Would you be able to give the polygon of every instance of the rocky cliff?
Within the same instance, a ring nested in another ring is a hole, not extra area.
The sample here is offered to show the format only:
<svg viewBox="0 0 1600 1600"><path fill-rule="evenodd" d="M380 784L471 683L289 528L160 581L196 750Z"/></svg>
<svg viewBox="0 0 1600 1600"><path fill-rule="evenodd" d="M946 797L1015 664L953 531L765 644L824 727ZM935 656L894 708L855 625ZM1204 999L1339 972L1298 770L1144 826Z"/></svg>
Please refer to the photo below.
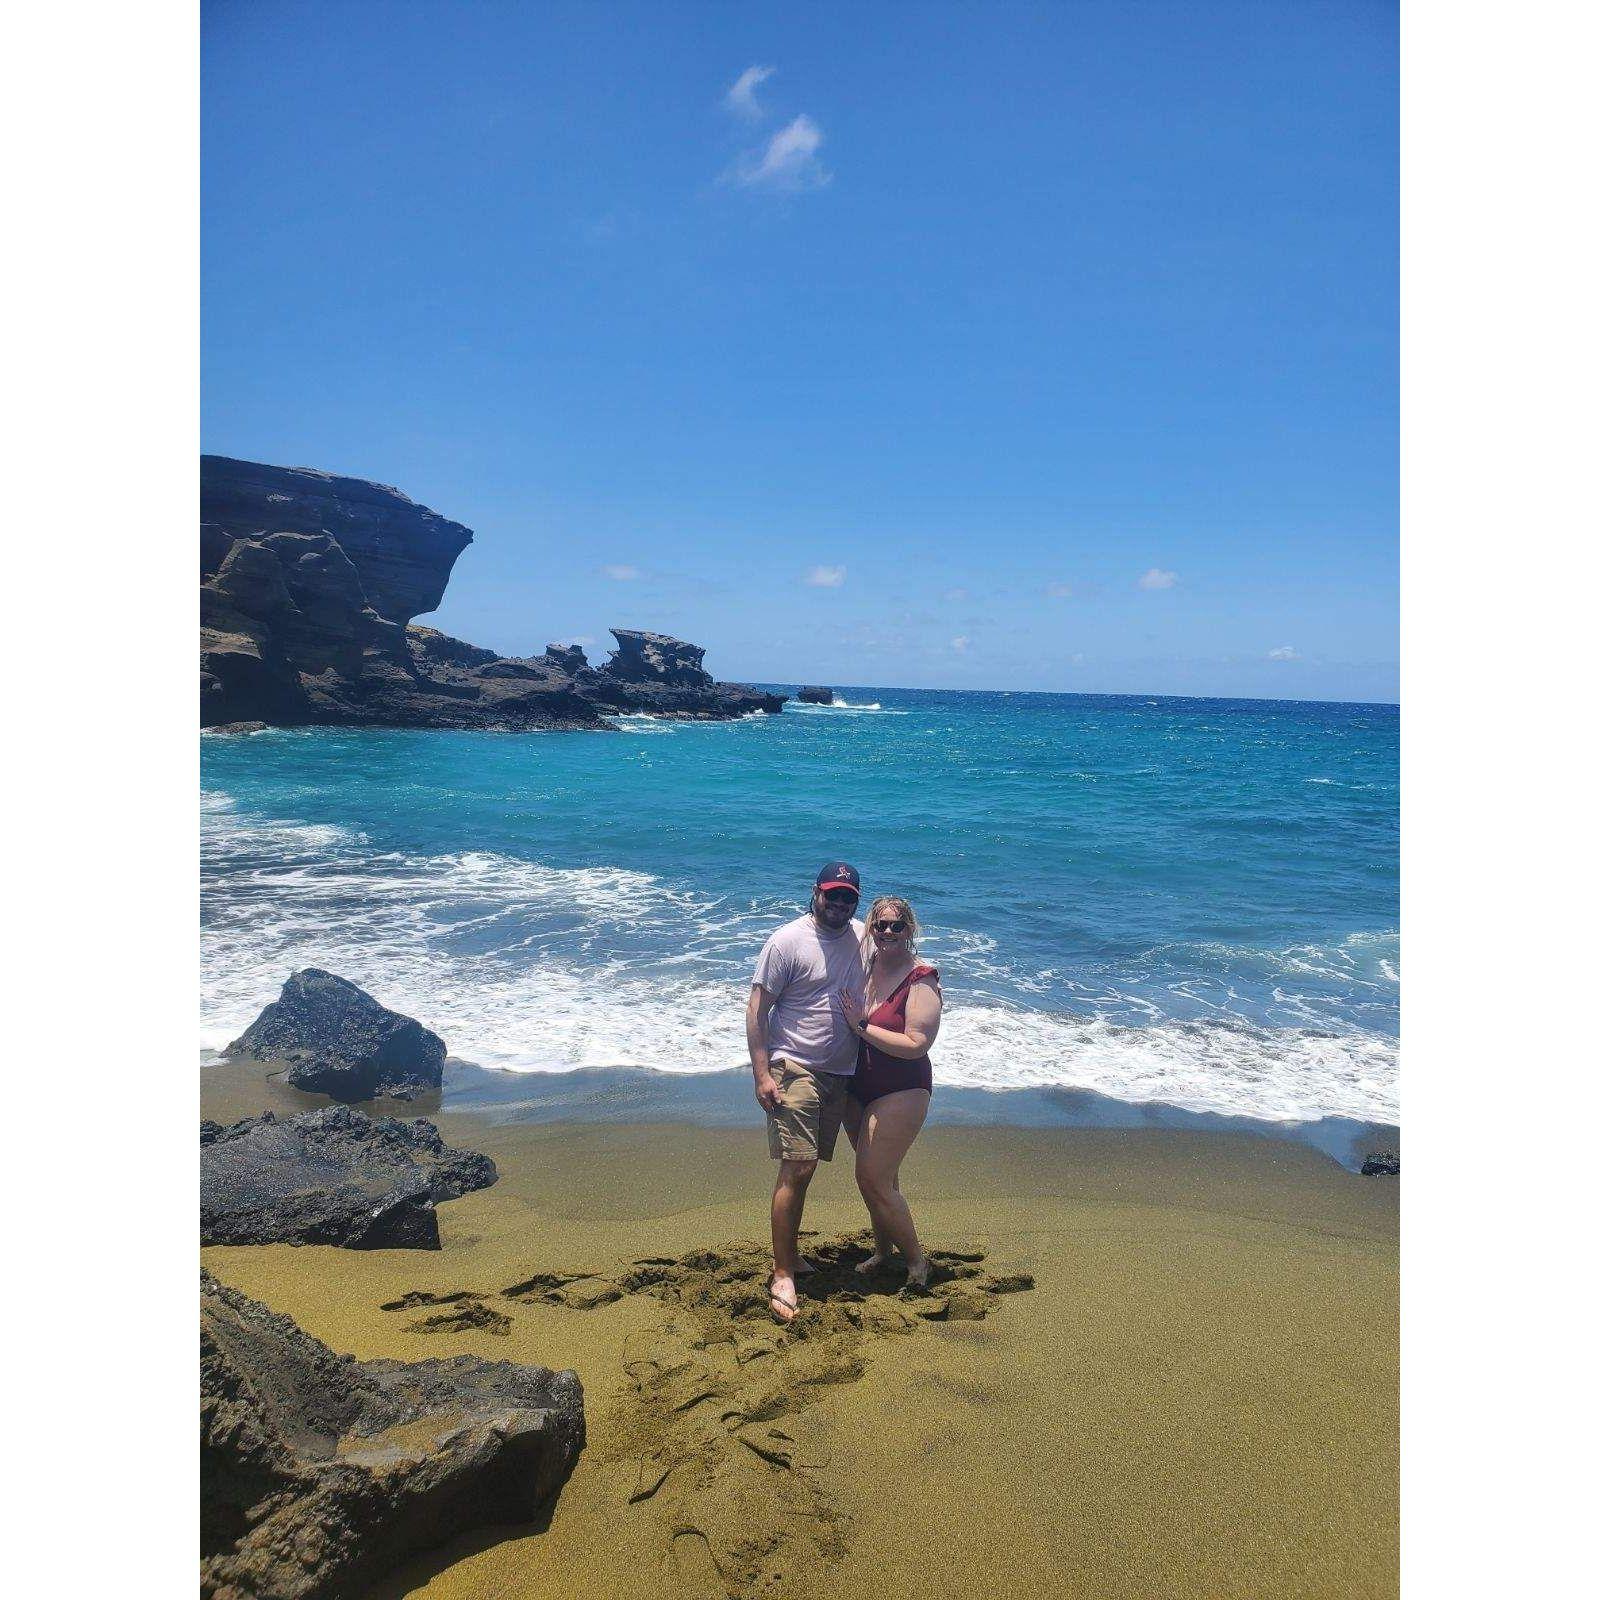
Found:
<svg viewBox="0 0 1600 1600"><path fill-rule="evenodd" d="M205 456L201 457L201 722L206 728L238 723L515 729L596 728L621 711L718 718L781 710L784 697L714 681L701 665L704 649L664 635L615 629L619 648L602 667L591 669L579 648L551 646L541 657L507 658L411 622L440 605L455 560L473 540L472 532L384 485L314 471Z"/></svg>

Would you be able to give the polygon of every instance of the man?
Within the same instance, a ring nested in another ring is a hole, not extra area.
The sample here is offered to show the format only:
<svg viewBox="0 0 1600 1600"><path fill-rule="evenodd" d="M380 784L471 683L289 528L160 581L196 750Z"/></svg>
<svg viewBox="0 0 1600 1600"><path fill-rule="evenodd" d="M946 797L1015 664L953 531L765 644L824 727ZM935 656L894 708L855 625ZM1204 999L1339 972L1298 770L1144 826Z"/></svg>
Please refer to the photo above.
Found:
<svg viewBox="0 0 1600 1600"><path fill-rule="evenodd" d="M780 1162L771 1207L774 1270L768 1286L773 1314L786 1323L797 1314L796 1273L801 1270L798 1239L806 1192L819 1160L830 1162L844 1113L848 1079L856 1067L857 1039L837 1002L841 990L864 1000L861 948L865 930L852 916L861 898L859 874L846 862L826 864L816 877L809 912L779 928L766 942L754 971L746 1017L747 1037L757 1099L767 1114L769 1154Z"/></svg>

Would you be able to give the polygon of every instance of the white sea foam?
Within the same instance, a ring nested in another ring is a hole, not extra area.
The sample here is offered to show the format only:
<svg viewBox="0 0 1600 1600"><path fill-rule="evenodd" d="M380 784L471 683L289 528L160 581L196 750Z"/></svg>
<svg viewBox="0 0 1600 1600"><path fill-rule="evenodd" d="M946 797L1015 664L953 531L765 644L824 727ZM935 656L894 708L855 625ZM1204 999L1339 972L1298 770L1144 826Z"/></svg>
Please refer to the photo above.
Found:
<svg viewBox="0 0 1600 1600"><path fill-rule="evenodd" d="M793 907L675 887L652 874L611 866L555 867L485 851L425 856L372 852L359 832L333 826L246 818L224 794L203 799L204 911L201 1044L215 1050L239 1034L295 968L314 964L341 973L444 1034L454 1055L488 1066L531 1071L614 1064L697 1072L742 1064L745 975L762 939ZM1197 1110L1296 1120L1332 1114L1388 1120L1397 1117L1395 1041L1359 1024L1359 995L1384 989L1392 1006L1394 935L1356 935L1328 948L1304 945L1273 952L1223 947L1162 947L1131 963L1131 970L1173 971L1164 1003L1094 973L1018 972L989 934L935 928L927 950L945 973L949 1010L934 1054L938 1082L983 1087L1076 1086L1132 1101L1159 1101ZM1238 1013L1229 970L1270 971L1282 1026L1261 1026ZM1350 1026L1333 1027L1318 987L1333 982L1356 999ZM1186 959L1199 960L1195 976L1181 975Z"/></svg>
<svg viewBox="0 0 1600 1600"><path fill-rule="evenodd" d="M880 702L864 703L853 703L836 696L832 704L819 704L807 702L791 701L785 707L785 714L832 716L858 716L872 714L899 716L906 715L904 707L885 707Z"/></svg>

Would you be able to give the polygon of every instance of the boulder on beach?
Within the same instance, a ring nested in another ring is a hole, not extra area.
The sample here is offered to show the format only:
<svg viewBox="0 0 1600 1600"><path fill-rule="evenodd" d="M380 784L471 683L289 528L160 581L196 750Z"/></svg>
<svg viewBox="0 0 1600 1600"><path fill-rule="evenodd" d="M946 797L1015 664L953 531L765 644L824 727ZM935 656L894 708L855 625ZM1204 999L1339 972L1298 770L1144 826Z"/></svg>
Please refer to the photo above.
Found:
<svg viewBox="0 0 1600 1600"><path fill-rule="evenodd" d="M495 1183L499 1174L488 1156L447 1147L432 1122L368 1116L342 1105L281 1119L270 1112L223 1127L213 1122L201 1123L201 1241L203 1245L322 1244L353 1248L440 1248L436 1205Z"/></svg>
<svg viewBox="0 0 1600 1600"><path fill-rule="evenodd" d="M1371 1151L1364 1158L1360 1170L1362 1175L1391 1175L1398 1176L1400 1172L1400 1160L1398 1151L1390 1149Z"/></svg>
<svg viewBox="0 0 1600 1600"><path fill-rule="evenodd" d="M475 1527L527 1523L568 1477L585 1438L582 1386L575 1373L463 1355L414 1363L357 1360L337 1354L285 1317L203 1272L201 1282L201 1593L212 1600L324 1600L359 1594L407 1559Z"/></svg>
<svg viewBox="0 0 1600 1600"><path fill-rule="evenodd" d="M224 1053L232 1057L288 1064L285 1081L304 1091L325 1094L344 1103L367 1101L385 1095L403 1098L441 1088L445 1041L414 1019L388 1009L357 985L321 969L307 968L291 974L278 997Z"/></svg>
<svg viewBox="0 0 1600 1600"><path fill-rule="evenodd" d="M796 700L805 703L831 705L834 699L834 695L831 688L823 686L807 686L799 689Z"/></svg>

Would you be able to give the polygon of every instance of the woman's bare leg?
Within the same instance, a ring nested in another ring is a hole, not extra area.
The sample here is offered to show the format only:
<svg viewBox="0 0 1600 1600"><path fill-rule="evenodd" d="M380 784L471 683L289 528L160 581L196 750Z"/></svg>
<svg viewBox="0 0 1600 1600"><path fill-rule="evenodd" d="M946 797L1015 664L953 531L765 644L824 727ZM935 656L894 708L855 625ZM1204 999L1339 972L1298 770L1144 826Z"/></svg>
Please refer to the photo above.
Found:
<svg viewBox="0 0 1600 1600"><path fill-rule="evenodd" d="M894 1241L880 1226L878 1219L869 1206L874 1242L874 1251L867 1259L856 1265L857 1273L868 1273L891 1259L894 1253ZM864 1121L864 1107L851 1096L846 1103L844 1127L853 1149L857 1151L859 1160L860 1139Z"/></svg>
<svg viewBox="0 0 1600 1600"><path fill-rule="evenodd" d="M926 1281L928 1266L909 1207L898 1187L898 1168L920 1131L932 1098L926 1089L912 1088L885 1095L872 1102L862 1115L857 1136L852 1141L856 1150L856 1179L873 1219L874 1234L881 1248L886 1239L906 1256L911 1281Z"/></svg>

